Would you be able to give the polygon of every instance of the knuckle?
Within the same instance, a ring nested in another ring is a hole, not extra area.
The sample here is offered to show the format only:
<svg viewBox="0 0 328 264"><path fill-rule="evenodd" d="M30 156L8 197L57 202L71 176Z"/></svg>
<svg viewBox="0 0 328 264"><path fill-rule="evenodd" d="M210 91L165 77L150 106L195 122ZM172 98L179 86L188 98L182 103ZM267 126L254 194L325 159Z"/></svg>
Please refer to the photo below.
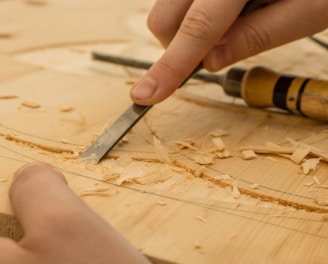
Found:
<svg viewBox="0 0 328 264"><path fill-rule="evenodd" d="M186 16L180 28L180 32L185 35L193 39L209 40L213 37L214 31L214 26L213 22L211 18L206 11L207 10L200 9L196 9L198 10L193 10L191 13Z"/></svg>
<svg viewBox="0 0 328 264"><path fill-rule="evenodd" d="M171 20L165 19L162 15L157 12L151 12L148 17L147 20L147 26L150 31L155 36L159 39L161 40L166 39L171 39L175 32L176 31L175 26Z"/></svg>
<svg viewBox="0 0 328 264"><path fill-rule="evenodd" d="M149 29L155 36L162 35L163 28L165 32L165 27L163 27L163 23L161 22L162 20L156 15L152 13L150 13L147 20L147 25Z"/></svg>
<svg viewBox="0 0 328 264"><path fill-rule="evenodd" d="M263 51L266 50L270 49L272 46L272 42L270 36L265 30L261 30L261 27L255 27L249 24L245 24L244 27L244 38L246 47L251 55L254 55Z"/></svg>

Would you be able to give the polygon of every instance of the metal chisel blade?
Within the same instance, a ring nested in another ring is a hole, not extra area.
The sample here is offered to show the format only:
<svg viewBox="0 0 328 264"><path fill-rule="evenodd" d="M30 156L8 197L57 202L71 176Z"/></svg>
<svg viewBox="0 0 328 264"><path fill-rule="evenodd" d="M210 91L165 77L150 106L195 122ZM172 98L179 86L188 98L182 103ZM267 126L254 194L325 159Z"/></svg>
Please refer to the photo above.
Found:
<svg viewBox="0 0 328 264"><path fill-rule="evenodd" d="M144 106L133 104L119 117L103 134L99 136L93 144L80 155L80 158L91 162L97 164L124 136L146 113L150 110L152 106Z"/></svg>

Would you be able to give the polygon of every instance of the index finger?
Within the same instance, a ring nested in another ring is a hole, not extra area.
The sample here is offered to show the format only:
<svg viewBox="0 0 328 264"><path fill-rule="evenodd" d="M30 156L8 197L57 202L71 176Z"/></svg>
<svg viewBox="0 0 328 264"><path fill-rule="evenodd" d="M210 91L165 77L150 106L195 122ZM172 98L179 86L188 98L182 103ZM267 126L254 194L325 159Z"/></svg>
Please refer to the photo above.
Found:
<svg viewBox="0 0 328 264"><path fill-rule="evenodd" d="M179 29L166 51L156 64L152 66L146 74L131 90L130 96L135 103L143 105L151 105L160 102L174 92L177 87L182 83L213 48L217 42L224 34L239 15L247 0L232 1L218 0L195 0L192 4L181 24Z"/></svg>

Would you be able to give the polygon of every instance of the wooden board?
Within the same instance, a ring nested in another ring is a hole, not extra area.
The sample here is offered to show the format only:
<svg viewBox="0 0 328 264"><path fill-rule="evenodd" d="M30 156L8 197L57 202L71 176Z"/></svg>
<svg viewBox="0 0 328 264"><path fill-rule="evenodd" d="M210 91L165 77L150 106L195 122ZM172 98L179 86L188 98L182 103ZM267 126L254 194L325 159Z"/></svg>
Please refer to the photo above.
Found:
<svg viewBox="0 0 328 264"><path fill-rule="evenodd" d="M301 166L283 157L275 155L259 155L253 160L243 160L239 148L250 145L264 146L269 141L284 146L289 146L288 138L325 150L328 146L327 123L282 113L248 108L239 100L225 96L219 86L192 80L182 89L164 102L155 106L128 135L127 142L116 147L104 162L95 167L80 161L76 156L122 112L131 104L128 93L132 83L142 76L143 71L95 62L90 59L90 52L94 50L154 61L163 51L146 27L145 21L153 1L124 1L119 3L110 0L74 1L48 0L42 5L32 5L27 1L7 0L0 3L0 95L12 95L18 97L0 100L0 160L2 167L0 178L0 213L12 215L7 193L13 172L25 163L37 160L51 163L64 172L72 189L95 211L115 227L133 244L145 254L166 262L183 263L327 263L328 224L325 220L328 208L315 202L315 198L328 196L328 190L315 184L307 186L316 179L324 186L328 184L326 162L321 161L315 170L306 175L301 171ZM249 67L256 65L268 66L276 70L327 79L327 52L306 38L238 63L238 66ZM196 148L201 148L211 132L224 129L228 134L221 138L232 156L225 159L215 159L213 164L203 166L194 161L202 151L178 150L175 142L192 139ZM153 141L154 135L168 151L171 163L161 161L162 156L156 153ZM35 110L21 104L26 101L40 104ZM237 185L241 194L238 198L232 187ZM326 31L317 36L328 39ZM121 174L117 179L112 174ZM122 183L122 177L128 180Z"/></svg>

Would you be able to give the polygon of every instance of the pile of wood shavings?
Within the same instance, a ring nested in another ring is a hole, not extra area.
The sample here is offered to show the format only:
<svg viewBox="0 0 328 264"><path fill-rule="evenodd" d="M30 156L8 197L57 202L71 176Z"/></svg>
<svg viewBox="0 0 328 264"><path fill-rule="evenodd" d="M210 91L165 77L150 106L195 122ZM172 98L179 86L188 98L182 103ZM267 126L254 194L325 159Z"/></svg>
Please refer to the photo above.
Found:
<svg viewBox="0 0 328 264"><path fill-rule="evenodd" d="M201 146L196 146L195 140L189 139L174 142L177 147L177 151L183 153L189 157L197 163L201 165L207 165L214 164L216 159L221 159L228 158L232 156L230 152L227 148L222 138L224 136L228 135L228 132L221 130L217 130L207 134Z"/></svg>
<svg viewBox="0 0 328 264"><path fill-rule="evenodd" d="M267 142L265 146L246 146L241 148L241 151L251 150L258 154L271 154L279 156L290 160L297 164L299 164L304 174L307 175L312 171L314 171L321 160L327 162L328 162L328 153L324 150L312 146L304 143L298 142L289 138L287 139L291 146L282 146L275 144L271 142Z"/></svg>

